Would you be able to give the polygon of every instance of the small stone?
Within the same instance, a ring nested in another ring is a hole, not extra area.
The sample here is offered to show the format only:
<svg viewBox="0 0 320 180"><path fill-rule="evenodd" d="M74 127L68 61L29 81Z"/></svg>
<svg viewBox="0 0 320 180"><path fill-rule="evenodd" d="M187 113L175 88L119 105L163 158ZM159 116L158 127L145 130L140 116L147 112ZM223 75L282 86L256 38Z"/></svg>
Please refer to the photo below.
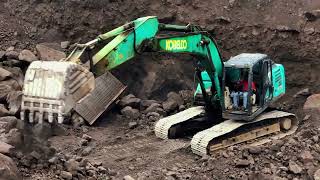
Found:
<svg viewBox="0 0 320 180"><path fill-rule="evenodd" d="M82 156L86 156L90 154L92 152L93 148L89 146L90 147L85 147L87 148L83 149L82 154Z"/></svg>
<svg viewBox="0 0 320 180"><path fill-rule="evenodd" d="M180 105L179 107L179 111L182 111L186 109L187 108L183 105Z"/></svg>
<svg viewBox="0 0 320 180"><path fill-rule="evenodd" d="M216 17L215 20L216 21L220 23L224 23L227 24L231 23L231 19L228 17L222 16L218 16L220 17Z"/></svg>
<svg viewBox="0 0 320 180"><path fill-rule="evenodd" d="M36 151L32 151L30 154L30 156L38 160L42 159L41 158L41 154L40 154Z"/></svg>
<svg viewBox="0 0 320 180"><path fill-rule="evenodd" d="M57 164L59 161L58 157L53 157L51 158L47 161L51 164Z"/></svg>
<svg viewBox="0 0 320 180"><path fill-rule="evenodd" d="M83 146L87 146L89 142L87 141L89 140L83 139L80 140L80 145Z"/></svg>
<svg viewBox="0 0 320 180"><path fill-rule="evenodd" d="M289 169L292 173L296 174L300 174L301 173L303 169L296 163L294 161L290 161L289 164Z"/></svg>
<svg viewBox="0 0 320 180"><path fill-rule="evenodd" d="M123 180L136 180L130 176L131 175L127 175L123 177Z"/></svg>
<svg viewBox="0 0 320 180"><path fill-rule="evenodd" d="M129 106L135 108L139 108L140 106L141 99L137 98L134 95L130 94L126 96L121 99L119 103L120 106L123 107Z"/></svg>
<svg viewBox="0 0 320 180"><path fill-rule="evenodd" d="M65 171L61 171L60 174L60 175L63 179L72 180L73 175L69 172Z"/></svg>
<svg viewBox="0 0 320 180"><path fill-rule="evenodd" d="M129 128L132 129L136 128L138 125L138 123L136 122L130 122L129 124Z"/></svg>
<svg viewBox="0 0 320 180"><path fill-rule="evenodd" d="M157 109L157 108L161 108L161 105L157 103L152 103L144 112L144 113L148 114L146 113L153 112L158 112Z"/></svg>
<svg viewBox="0 0 320 180"><path fill-rule="evenodd" d="M234 6L236 0L229 0L229 6L232 7Z"/></svg>
<svg viewBox="0 0 320 180"><path fill-rule="evenodd" d="M314 174L313 178L314 176L314 180L320 180L320 169L318 169Z"/></svg>
<svg viewBox="0 0 320 180"><path fill-rule="evenodd" d="M19 55L19 57L18 57L20 61L32 62L38 60L38 58L29 50L25 50L27 49L23 50L22 50Z"/></svg>
<svg viewBox="0 0 320 180"><path fill-rule="evenodd" d="M157 101L153 100L141 100L140 105L140 109L143 110L144 110L150 106L155 103L159 103Z"/></svg>
<svg viewBox="0 0 320 180"><path fill-rule="evenodd" d="M81 127L84 125L85 125L85 121L79 114L75 113L73 113L73 116L72 114L71 119L73 126L74 127L76 128Z"/></svg>
<svg viewBox="0 0 320 180"><path fill-rule="evenodd" d="M250 165L252 163L248 160L246 160L240 159L242 160L238 160L236 163L236 167L246 167Z"/></svg>
<svg viewBox="0 0 320 180"><path fill-rule="evenodd" d="M310 119L311 115L307 114L309 115L306 115L303 119L303 121L306 121Z"/></svg>
<svg viewBox="0 0 320 180"><path fill-rule="evenodd" d="M78 162L74 159L72 159L68 160L66 163L65 161L65 166L67 170L67 171L74 175L76 175L78 170L80 170L80 163Z"/></svg>
<svg viewBox="0 0 320 180"><path fill-rule="evenodd" d="M304 151L300 154L300 158L303 163L309 163L313 161L314 159L314 158L311 153L310 151Z"/></svg>
<svg viewBox="0 0 320 180"><path fill-rule="evenodd" d="M251 146L248 148L248 152L252 154L260 154L262 150L261 149L260 147L256 146Z"/></svg>
<svg viewBox="0 0 320 180"><path fill-rule="evenodd" d="M140 116L140 114L139 110L135 109L131 108L133 107L127 106L121 110L121 113L127 117L127 118L131 118L136 119Z"/></svg>
<svg viewBox="0 0 320 180"><path fill-rule="evenodd" d="M105 168L101 166L100 166L97 168L100 173L106 173L107 172L106 168Z"/></svg>
<svg viewBox="0 0 320 180"><path fill-rule="evenodd" d="M84 139L88 141L91 141L92 139L92 137L86 134L83 134L82 139Z"/></svg>
<svg viewBox="0 0 320 180"><path fill-rule="evenodd" d="M229 158L229 156L227 152L223 151L222 154L224 158Z"/></svg>
<svg viewBox="0 0 320 180"><path fill-rule="evenodd" d="M316 32L315 28L311 27L312 28L305 28L304 31L307 35L311 35L315 33Z"/></svg>
<svg viewBox="0 0 320 180"><path fill-rule="evenodd" d="M146 115L149 119L150 118L152 117L159 118L160 116L160 114L156 112L151 112Z"/></svg>
<svg viewBox="0 0 320 180"><path fill-rule="evenodd" d="M69 47L70 43L69 41L64 41L60 43L62 49L67 49Z"/></svg>

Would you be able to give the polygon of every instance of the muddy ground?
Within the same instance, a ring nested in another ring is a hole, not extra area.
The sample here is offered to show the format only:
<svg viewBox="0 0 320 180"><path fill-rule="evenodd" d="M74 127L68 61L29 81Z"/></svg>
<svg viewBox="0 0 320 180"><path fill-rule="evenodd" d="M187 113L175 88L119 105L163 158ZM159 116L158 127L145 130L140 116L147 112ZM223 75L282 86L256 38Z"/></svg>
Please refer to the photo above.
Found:
<svg viewBox="0 0 320 180"><path fill-rule="evenodd" d="M192 154L189 145L190 139L167 141L156 138L153 133L154 122L145 117L135 120L123 117L117 108L106 114L93 126L72 127L67 125L67 136L60 135L51 138L52 146L64 154L82 156L83 147L80 142L84 133L90 135L93 139L88 146L92 148L90 153L83 158L100 161L107 170L107 178L120 179L127 175L137 179L282 179L313 179L315 171L319 168L319 131L317 114L313 114L308 120L303 120L307 114L301 111L307 96L293 97L299 91L308 87L313 94L320 92L319 65L320 18L320 3L316 0L293 0L289 2L284 0L253 1L249 0L218 0L186 1L176 0L153 1L137 0L132 1L100 0L68 1L30 0L26 1L10 0L0 0L0 50L5 50L11 46L18 50L27 49L34 50L36 44L44 42L57 43L64 41L85 42L108 30L141 16L156 15L162 22L182 24L192 23L200 25L211 33L217 41L224 60L242 52L253 52L268 53L277 63L281 63L286 67L287 83L287 94L275 106L297 114L300 124L297 133L283 140L267 144L259 148L258 153L250 152L244 144L218 152L209 158L202 158ZM191 56L165 55L153 53L141 55L112 72L128 86L128 91L143 99L166 100L166 96L170 91L193 90L193 64ZM25 179L60 179L59 168L25 167L18 163ZM243 164L238 164L239 160L248 161ZM133 122L138 123L134 127L128 124Z"/></svg>

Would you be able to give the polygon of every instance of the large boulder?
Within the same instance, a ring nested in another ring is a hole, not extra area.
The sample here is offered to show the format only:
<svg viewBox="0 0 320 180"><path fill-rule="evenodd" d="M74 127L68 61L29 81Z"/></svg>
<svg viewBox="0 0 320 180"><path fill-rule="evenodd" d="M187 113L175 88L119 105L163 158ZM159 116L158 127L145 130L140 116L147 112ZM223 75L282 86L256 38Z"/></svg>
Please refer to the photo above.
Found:
<svg viewBox="0 0 320 180"><path fill-rule="evenodd" d="M9 93L15 91L20 91L21 89L21 87L17 81L13 79L11 79L4 81L0 81L0 102L5 102Z"/></svg>
<svg viewBox="0 0 320 180"><path fill-rule="evenodd" d="M14 128L15 129L11 129L7 134L5 134L6 139L8 140L5 142L13 146L18 147L22 145L23 143L23 136L22 134L18 129Z"/></svg>
<svg viewBox="0 0 320 180"><path fill-rule="evenodd" d="M7 58L8 59L18 59L19 55L19 53L13 50L9 50L7 51L6 51L5 55Z"/></svg>
<svg viewBox="0 0 320 180"><path fill-rule="evenodd" d="M180 95L180 94L173 92L171 92L167 94L167 101L175 101L178 105L179 106L184 104L184 100L183 99Z"/></svg>
<svg viewBox="0 0 320 180"><path fill-rule="evenodd" d="M0 153L0 180L18 180L22 179L20 175L17 167L13 160L11 158Z"/></svg>
<svg viewBox="0 0 320 180"><path fill-rule="evenodd" d="M306 101L303 107L304 110L307 111L311 110L315 110L320 112L320 94L316 94L309 96Z"/></svg>
<svg viewBox="0 0 320 180"><path fill-rule="evenodd" d="M2 81L6 79L7 78L12 76L12 73L9 71L5 69L0 67L0 81Z"/></svg>
<svg viewBox="0 0 320 180"><path fill-rule="evenodd" d="M0 153L3 154L10 154L11 152L14 148L14 147L4 142L0 141Z"/></svg>
<svg viewBox="0 0 320 180"><path fill-rule="evenodd" d="M163 109L167 112L171 112L176 110L176 108L177 110L179 106L176 101L172 100L168 100L162 103Z"/></svg>
<svg viewBox="0 0 320 180"><path fill-rule="evenodd" d="M21 105L22 99L22 95L23 95L22 91L13 91L9 93L8 94L6 98L6 102L7 101L10 114L15 115L19 112L20 112Z"/></svg>
<svg viewBox="0 0 320 180"><path fill-rule="evenodd" d="M309 96L306 101L303 107L303 109L305 113L310 115L317 120L320 120L320 117L318 115L320 112L320 94L315 94L310 96Z"/></svg>
<svg viewBox="0 0 320 180"><path fill-rule="evenodd" d="M16 117L12 116L8 116L4 117L0 117L0 131L3 130L4 130L5 133L8 133L9 131L17 126L18 119Z"/></svg>
<svg viewBox="0 0 320 180"><path fill-rule="evenodd" d="M58 61L64 58L66 58L66 54L63 52L57 50L48 46L49 45L43 44L39 44L35 46L40 60L47 61Z"/></svg>
<svg viewBox="0 0 320 180"><path fill-rule="evenodd" d="M22 50L19 55L19 60L22 61L30 62L30 63L39 59L34 55L34 53L29 50L24 49L26 50Z"/></svg>
<svg viewBox="0 0 320 180"><path fill-rule="evenodd" d="M24 74L20 68L18 67L5 67L3 68L10 72L13 74L9 77L11 77L11 80L15 80L18 84L19 86L19 90L21 90L23 86L24 82Z"/></svg>
<svg viewBox="0 0 320 180"><path fill-rule="evenodd" d="M9 112L3 104L0 104L0 117L8 116L10 113Z"/></svg>

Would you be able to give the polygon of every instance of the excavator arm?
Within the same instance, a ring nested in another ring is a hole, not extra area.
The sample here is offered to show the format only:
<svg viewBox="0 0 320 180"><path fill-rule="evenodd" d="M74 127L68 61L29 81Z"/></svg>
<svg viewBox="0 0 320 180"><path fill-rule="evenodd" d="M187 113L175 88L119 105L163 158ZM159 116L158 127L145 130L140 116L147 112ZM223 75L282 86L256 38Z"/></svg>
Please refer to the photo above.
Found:
<svg viewBox="0 0 320 180"><path fill-rule="evenodd" d="M159 23L157 17L152 16L137 19L99 36L95 39L85 44L77 44L76 47L68 57L58 62L35 62L31 64L27 71L25 81L21 118L24 119L28 113L30 122L37 118L41 123L43 119L48 119L51 123L56 116L59 123L63 123L63 117L67 115L74 106L90 93L94 92L94 84L93 73L98 76L105 73L106 71L111 70L128 61L137 55L146 52L185 53L194 55L198 61L197 73L198 81L207 108L216 107L224 107L222 84L223 72L223 64L218 50L214 41L208 33L195 26L190 25L182 26L163 24ZM98 52L88 58L85 54L90 54L99 47L104 46ZM210 87L204 82L208 75L210 82ZM48 84L52 87L48 89ZM207 93L209 89L212 93ZM89 67L90 71L85 67Z"/></svg>
<svg viewBox="0 0 320 180"><path fill-rule="evenodd" d="M92 57L92 65L96 66L94 72L99 72L112 69L117 67L123 63L130 60L135 56L144 52L150 52L183 53L188 53L196 56L201 67L206 73L214 84L212 87L218 96L221 107L224 107L224 103L221 86L221 80L223 72L223 65L218 50L214 41L207 32L201 31L198 27L189 25L187 26L183 26L164 24L159 23L156 17L144 17L131 22L100 36L98 42L104 41L114 36L116 37L106 45L96 54ZM207 106L211 106L212 103L205 89L207 89L204 84L201 75L198 75L198 82L201 87L203 96Z"/></svg>

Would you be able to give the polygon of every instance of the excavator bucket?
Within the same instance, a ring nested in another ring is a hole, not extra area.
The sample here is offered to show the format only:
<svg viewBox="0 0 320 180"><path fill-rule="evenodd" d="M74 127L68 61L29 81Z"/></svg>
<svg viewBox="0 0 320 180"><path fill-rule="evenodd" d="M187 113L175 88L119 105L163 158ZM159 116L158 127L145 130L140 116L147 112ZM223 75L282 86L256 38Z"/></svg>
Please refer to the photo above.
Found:
<svg viewBox="0 0 320 180"><path fill-rule="evenodd" d="M95 82L96 86L94 90L85 97L83 98L75 104L74 110L80 115L91 125L95 122L100 115L109 108L111 104L117 100L117 99L122 93L126 88L120 81L109 72L107 70L107 72L97 78L96 78Z"/></svg>
<svg viewBox="0 0 320 180"><path fill-rule="evenodd" d="M36 61L30 64L25 76L21 109L21 119L23 120L27 119L31 122L35 122L42 123L43 121L63 123L65 117L69 116L72 109L76 111L82 116L91 124L95 121L100 114L118 97L125 88L125 86L109 72L101 76L96 80L91 72L82 66L72 62L40 61Z"/></svg>
<svg viewBox="0 0 320 180"><path fill-rule="evenodd" d="M31 63L26 73L25 77L21 109L21 120L28 118L30 122L37 121L42 124L43 120L48 120L51 124L55 119L60 123L62 123L64 119L79 100L84 97L94 89L95 85L95 80L93 74L85 68L72 62L41 61L36 61Z"/></svg>

